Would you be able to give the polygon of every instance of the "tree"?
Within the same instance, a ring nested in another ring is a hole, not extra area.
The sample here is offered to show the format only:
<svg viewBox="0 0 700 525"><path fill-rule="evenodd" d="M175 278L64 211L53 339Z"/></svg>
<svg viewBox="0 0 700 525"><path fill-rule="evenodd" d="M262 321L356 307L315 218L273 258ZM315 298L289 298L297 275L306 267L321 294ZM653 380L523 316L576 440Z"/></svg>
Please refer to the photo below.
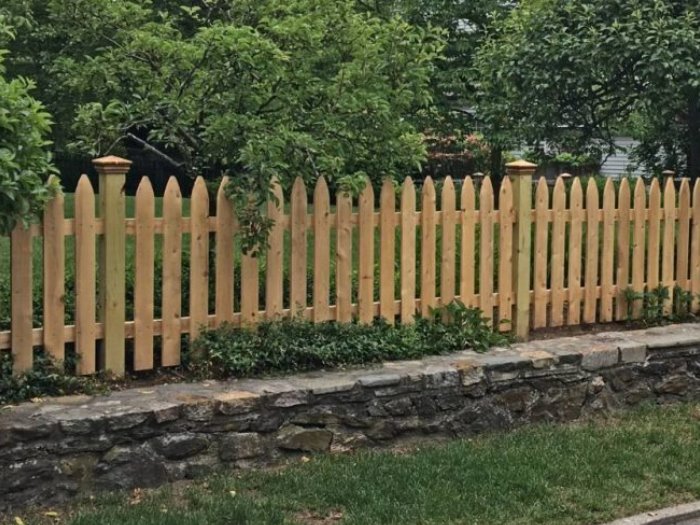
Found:
<svg viewBox="0 0 700 525"><path fill-rule="evenodd" d="M546 141L564 150L580 152L612 150L614 134L621 128L630 128L642 144L638 151L650 168L670 167L693 177L700 176L700 6L697 0L525 0L508 17L495 25L492 35L481 49L476 60L478 75L481 80L478 110L487 123L489 138L505 143Z"/></svg>
<svg viewBox="0 0 700 525"><path fill-rule="evenodd" d="M6 79L3 61L6 51L0 49L0 234L9 234L18 223L27 224L38 217L45 204L54 195L54 189L48 181L49 176L54 172L48 147L50 143L46 138L50 131L51 120L41 104L29 94L33 87L33 82L23 78ZM0 15L0 46L12 37L7 18Z"/></svg>
<svg viewBox="0 0 700 525"><path fill-rule="evenodd" d="M184 173L212 178L231 175L230 193L240 206L254 211L267 198L271 180L275 177L288 186L297 175L312 183L322 174L332 183L353 187L366 176L377 183L385 177L399 178L419 168L426 152L420 134L409 117L431 104L430 80L434 62L442 50L442 39L438 30L417 28L396 17L384 19L359 10L354 0L226 0L174 5L170 2L91 0L50 1L34 7L35 32L21 48L40 47L47 50L42 59L50 76L42 82L51 107L74 126L67 131L73 146L94 156L117 152L126 145L140 145ZM250 225L262 217L253 213Z"/></svg>
<svg viewBox="0 0 700 525"><path fill-rule="evenodd" d="M507 14L514 4L507 0L367 0L363 1L358 0L359 4L368 10L386 18L399 15L410 24L425 28L437 27L445 32L445 45L444 56L435 62L436 70L430 81L435 103L432 113L423 116L422 124L441 134L448 134L458 132L468 132L474 129L475 122L470 110L474 102L475 80L473 73L473 60L479 47L487 36L492 23Z"/></svg>

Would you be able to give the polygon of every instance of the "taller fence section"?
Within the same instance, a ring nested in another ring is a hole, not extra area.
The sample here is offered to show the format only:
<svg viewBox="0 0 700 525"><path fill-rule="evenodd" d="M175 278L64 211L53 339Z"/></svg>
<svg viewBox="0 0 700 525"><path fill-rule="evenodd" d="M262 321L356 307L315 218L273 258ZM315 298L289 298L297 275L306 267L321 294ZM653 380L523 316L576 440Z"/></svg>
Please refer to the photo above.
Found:
<svg viewBox="0 0 700 525"><path fill-rule="evenodd" d="M642 180L618 182L559 178L552 187L543 179L532 182L535 166L521 161L511 164L496 194L488 177L481 182L425 179L419 186L408 177L401 185L386 180L378 189L368 184L359 196L332 195L323 177L311 189L299 178L286 192L276 183L265 212L274 223L266 244L253 255L242 251L235 209L225 193L226 178L214 192L199 178L189 198L184 198L175 178L170 180L163 196L156 197L148 179L143 177L134 198L121 193L129 162L113 157L96 160L100 191L97 195L87 177L82 177L74 195L57 196L45 210L42 225L16 229L10 239L0 239L0 253L10 254L6 272L12 273L9 300L0 305L0 350L12 350L15 371L30 369L37 347L60 360L76 355L80 375L107 369L117 373L179 365L185 348L202 330L228 323L245 327L280 317L302 317L312 321L371 322L379 316L389 323L407 323L455 300L482 310L497 330L511 330L524 339L531 329L621 320L644 315L640 294L664 287L663 309L668 313L682 292L693 292L693 309L700 291L700 187L696 183L692 197L688 181L645 184Z"/></svg>

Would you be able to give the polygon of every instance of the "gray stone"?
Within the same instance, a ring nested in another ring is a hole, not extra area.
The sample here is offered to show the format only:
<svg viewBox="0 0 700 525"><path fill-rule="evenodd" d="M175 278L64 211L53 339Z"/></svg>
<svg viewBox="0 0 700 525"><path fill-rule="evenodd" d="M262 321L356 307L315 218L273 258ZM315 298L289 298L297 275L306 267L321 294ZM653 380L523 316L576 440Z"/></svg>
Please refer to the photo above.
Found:
<svg viewBox="0 0 700 525"><path fill-rule="evenodd" d="M380 374L376 375L369 375L358 378L358 383L362 386L366 388L374 388L390 386L399 384L401 377L396 374Z"/></svg>
<svg viewBox="0 0 700 525"><path fill-rule="evenodd" d="M333 436L333 434L330 430L317 428L305 428L294 425L288 425L280 430L277 437L279 447L286 450L312 452L323 452L329 450Z"/></svg>
<svg viewBox="0 0 700 525"><path fill-rule="evenodd" d="M138 487L143 488L155 487L168 481L168 472L163 463L145 451L129 451L123 450L118 453L118 457L110 457L111 461L102 461L95 467L95 486L102 490L124 490Z"/></svg>
<svg viewBox="0 0 700 525"><path fill-rule="evenodd" d="M149 416L149 412L133 412L119 413L111 416L107 422L108 429L111 431L115 431L131 429L145 423Z"/></svg>
<svg viewBox="0 0 700 525"><path fill-rule="evenodd" d="M619 354L619 359L621 363L642 363L646 362L647 348L646 344L631 341L618 344Z"/></svg>
<svg viewBox="0 0 700 525"><path fill-rule="evenodd" d="M357 382L353 378L329 378L324 381L318 380L314 385L311 392L315 395L320 396L341 392L351 391Z"/></svg>
<svg viewBox="0 0 700 525"><path fill-rule="evenodd" d="M274 401L272 405L276 407L287 408L301 405L305 405L309 403L309 393L306 391L300 390L302 391L297 391L287 392L280 394Z"/></svg>
<svg viewBox="0 0 700 525"><path fill-rule="evenodd" d="M0 494L6 494L40 486L48 482L52 482L60 473L58 466L49 459L33 459L23 462L10 464L3 468L3 474L0 478Z"/></svg>
<svg viewBox="0 0 700 525"><path fill-rule="evenodd" d="M57 417L61 431L70 435L80 435L93 434L100 431L104 418L88 412L84 413L78 413L72 412L65 414L60 414Z"/></svg>
<svg viewBox="0 0 700 525"><path fill-rule="evenodd" d="M152 441L153 448L160 454L169 459L182 459L191 457L196 455L208 448L209 444L209 439L205 436L200 434L186 433L184 434L176 434L163 436Z"/></svg>
<svg viewBox="0 0 700 525"><path fill-rule="evenodd" d="M55 423L47 421L31 422L33 421L20 421L11 422L0 428L0 435L6 436L7 440L6 444L15 441L27 442L49 437L51 434L59 429L59 425Z"/></svg>
<svg viewBox="0 0 700 525"><path fill-rule="evenodd" d="M423 378L424 388L431 389L453 388L461 385L461 380L459 371L451 367L448 370L432 371L429 368Z"/></svg>
<svg viewBox="0 0 700 525"><path fill-rule="evenodd" d="M688 385L688 377L684 375L678 375L671 377L664 380L655 386L655 392L662 394L682 395L687 393Z"/></svg>
<svg viewBox="0 0 700 525"><path fill-rule="evenodd" d="M98 435L94 436L74 436L65 438L57 443L57 450L60 454L92 452L102 452L111 448L114 442L112 437L105 435Z"/></svg>
<svg viewBox="0 0 700 525"><path fill-rule="evenodd" d="M583 354L581 365L584 370L594 371L614 366L618 363L619 352L617 347L607 346L602 346L604 347L586 349Z"/></svg>
<svg viewBox="0 0 700 525"><path fill-rule="evenodd" d="M217 393L214 397L217 412L224 415L235 415L247 413L255 409L262 397L258 394L246 391L236 390Z"/></svg>
<svg viewBox="0 0 700 525"><path fill-rule="evenodd" d="M211 420L214 416L214 408L211 402L202 402L184 406L182 409L183 416L190 421L201 422L205 422Z"/></svg>
<svg viewBox="0 0 700 525"><path fill-rule="evenodd" d="M255 433L237 433L225 436L221 439L219 447L219 456L222 461L233 461L258 457L262 455L265 451L265 447L264 442L260 435Z"/></svg>
<svg viewBox="0 0 700 525"><path fill-rule="evenodd" d="M177 420L180 416L180 404L171 402L153 402L149 407L152 411L156 423L161 424Z"/></svg>
<svg viewBox="0 0 700 525"><path fill-rule="evenodd" d="M382 420L376 422L369 428L365 432L370 439L382 441L391 439L397 435L397 423L392 420Z"/></svg>
<svg viewBox="0 0 700 525"><path fill-rule="evenodd" d="M415 409L412 403L410 398L406 397L402 397L388 401L385 405L386 411L393 416L404 416L415 412Z"/></svg>

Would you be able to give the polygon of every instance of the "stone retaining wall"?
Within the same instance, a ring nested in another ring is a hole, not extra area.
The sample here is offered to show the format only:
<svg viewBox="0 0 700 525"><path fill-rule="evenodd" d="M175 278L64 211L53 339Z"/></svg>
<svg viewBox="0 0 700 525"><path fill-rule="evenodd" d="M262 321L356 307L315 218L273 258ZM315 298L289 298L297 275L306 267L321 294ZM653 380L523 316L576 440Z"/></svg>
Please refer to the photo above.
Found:
<svg viewBox="0 0 700 525"><path fill-rule="evenodd" d="M533 342L479 354L469 351L417 361L388 363L378 368L305 374L273 380L245 380L169 385L125 391L97 397L78 396L25 405L0 411L0 509L32 503L51 503L93 490L156 486L169 481L198 477L220 467L243 468L280 463L304 454L345 451L359 447L390 445L404 439L463 436L545 421L570 421L586 415L650 401L661 403L700 398L700 325L687 324L637 331L608 333Z"/></svg>

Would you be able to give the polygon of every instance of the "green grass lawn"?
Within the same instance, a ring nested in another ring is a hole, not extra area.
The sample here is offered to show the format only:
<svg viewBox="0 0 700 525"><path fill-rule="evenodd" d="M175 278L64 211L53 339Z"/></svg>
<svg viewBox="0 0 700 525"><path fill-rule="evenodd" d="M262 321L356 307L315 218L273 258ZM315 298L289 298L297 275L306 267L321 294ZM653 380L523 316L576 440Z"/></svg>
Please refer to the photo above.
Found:
<svg viewBox="0 0 700 525"><path fill-rule="evenodd" d="M591 524L700 498L700 406L696 405L640 409L626 415L568 426L536 426L503 435L499 434L422 448L409 452L370 452L318 457L286 469L219 476L184 486L165 488L146 495L136 504L132 495L113 495L61 516L61 522L74 525L317 524L367 525L378 524ZM22 517L27 525L53 523L50 519Z"/></svg>

